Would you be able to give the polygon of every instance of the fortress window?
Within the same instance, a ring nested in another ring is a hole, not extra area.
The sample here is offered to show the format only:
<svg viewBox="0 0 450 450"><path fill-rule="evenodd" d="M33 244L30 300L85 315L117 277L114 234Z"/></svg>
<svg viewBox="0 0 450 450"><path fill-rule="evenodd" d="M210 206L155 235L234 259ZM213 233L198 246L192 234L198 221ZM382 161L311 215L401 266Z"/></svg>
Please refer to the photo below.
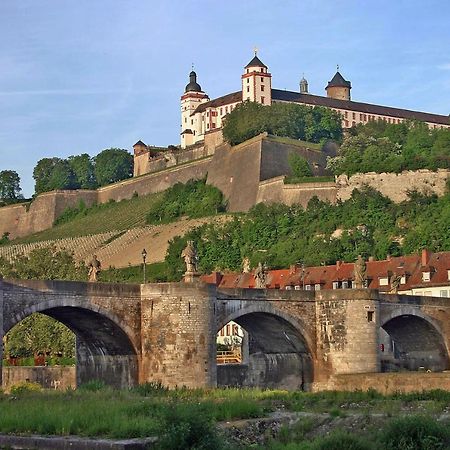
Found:
<svg viewBox="0 0 450 450"><path fill-rule="evenodd" d="M261 91L264 91L264 85L261 85Z"/></svg>
<svg viewBox="0 0 450 450"><path fill-rule="evenodd" d="M223 115L223 108L220 108L220 115Z"/></svg>
<svg viewBox="0 0 450 450"><path fill-rule="evenodd" d="M370 322L374 322L374 311L367 311L367 321Z"/></svg>
<svg viewBox="0 0 450 450"><path fill-rule="evenodd" d="M261 82L263 83L264 82L264 78L262 76L261 78Z"/></svg>
<svg viewBox="0 0 450 450"><path fill-rule="evenodd" d="M356 124L356 122L354 121L352 121L352 126L355 126Z"/></svg>
<svg viewBox="0 0 450 450"><path fill-rule="evenodd" d="M216 124L214 123L212 123L212 128L216 128Z"/></svg>
<svg viewBox="0 0 450 450"><path fill-rule="evenodd" d="M247 86L247 92L249 92L249 86Z"/></svg>
<svg viewBox="0 0 450 450"><path fill-rule="evenodd" d="M185 123L187 123L187 118L185 116Z"/></svg>
<svg viewBox="0 0 450 450"><path fill-rule="evenodd" d="M364 120L363 119L363 114L360 114L360 121Z"/></svg>
<svg viewBox="0 0 450 450"><path fill-rule="evenodd" d="M345 127L349 127L349 121L347 120L345 120Z"/></svg>
<svg viewBox="0 0 450 450"><path fill-rule="evenodd" d="M348 113L349 112L345 111L344 116L346 119L348 117Z"/></svg>
<svg viewBox="0 0 450 450"><path fill-rule="evenodd" d="M348 287L348 281L342 281L342 289L348 289L349 285Z"/></svg>
<svg viewBox="0 0 450 450"><path fill-rule="evenodd" d="M446 290L440 290L440 297L449 297L449 295L450 291Z"/></svg>
<svg viewBox="0 0 450 450"><path fill-rule="evenodd" d="M249 82L249 78L247 78L247 85Z"/></svg>
<svg viewBox="0 0 450 450"><path fill-rule="evenodd" d="M264 104L265 97L261 97L261 103Z"/></svg>
<svg viewBox="0 0 450 450"><path fill-rule="evenodd" d="M352 114L352 118L355 119L356 119L356 114L354 111Z"/></svg>
<svg viewBox="0 0 450 450"><path fill-rule="evenodd" d="M305 285L305 290L310 291L312 290L312 286L310 284L306 284L308 285Z"/></svg>
<svg viewBox="0 0 450 450"><path fill-rule="evenodd" d="M193 119L191 119L191 125L193 125Z"/></svg>

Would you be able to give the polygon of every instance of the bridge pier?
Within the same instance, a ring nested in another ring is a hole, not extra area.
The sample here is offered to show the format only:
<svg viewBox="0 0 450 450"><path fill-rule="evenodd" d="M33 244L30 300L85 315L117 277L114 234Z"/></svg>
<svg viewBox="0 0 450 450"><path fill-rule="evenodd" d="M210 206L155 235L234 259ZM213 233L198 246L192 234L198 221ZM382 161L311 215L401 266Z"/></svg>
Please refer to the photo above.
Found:
<svg viewBox="0 0 450 450"><path fill-rule="evenodd" d="M192 283L163 283L141 285L141 365L139 377L139 382L158 382L169 387L178 387L185 386L190 388L205 387L216 387L217 379L215 339L216 334L214 313L215 303L215 286Z"/></svg>
<svg viewBox="0 0 450 450"><path fill-rule="evenodd" d="M376 292L365 289L349 289L336 291L322 291L316 292L316 306L318 361L318 368L315 382L326 382L331 375L342 374L380 372L379 338L380 316L379 300Z"/></svg>

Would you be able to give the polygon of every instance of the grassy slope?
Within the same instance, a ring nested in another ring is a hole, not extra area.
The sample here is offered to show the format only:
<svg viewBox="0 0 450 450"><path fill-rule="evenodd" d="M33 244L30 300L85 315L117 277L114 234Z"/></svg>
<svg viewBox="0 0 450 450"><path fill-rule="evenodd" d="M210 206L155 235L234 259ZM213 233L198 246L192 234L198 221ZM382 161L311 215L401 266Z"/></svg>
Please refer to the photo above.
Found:
<svg viewBox="0 0 450 450"><path fill-rule="evenodd" d="M28 243L46 240L50 240L103 233L118 230L124 230L146 225L145 218L149 209L163 194L159 193L123 201L116 203L106 203L89 209L87 215L83 217L78 217L71 221L54 227L32 235L17 239L10 243L14 244Z"/></svg>

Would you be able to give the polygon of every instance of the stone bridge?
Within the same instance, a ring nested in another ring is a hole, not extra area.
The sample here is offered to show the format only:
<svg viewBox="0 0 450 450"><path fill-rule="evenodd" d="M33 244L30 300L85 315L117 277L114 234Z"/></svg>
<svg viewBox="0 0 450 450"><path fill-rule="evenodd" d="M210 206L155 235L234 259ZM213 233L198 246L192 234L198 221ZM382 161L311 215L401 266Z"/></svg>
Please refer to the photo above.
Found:
<svg viewBox="0 0 450 450"><path fill-rule="evenodd" d="M54 318L69 327L77 335L77 382L82 383L92 379L100 379L116 387L124 387L146 382L160 382L165 385L190 387L232 385L307 389L327 382L331 376L342 374L369 373L399 369L443 371L449 368L450 332L450 299L379 294L375 290L291 291L246 289L217 290L216 286L197 283L168 283L139 285L50 281L35 281L1 280L0 285L0 333L2 337L15 325L31 314L39 312ZM246 349L243 364L217 366L215 341L218 330L232 319L246 330Z"/></svg>

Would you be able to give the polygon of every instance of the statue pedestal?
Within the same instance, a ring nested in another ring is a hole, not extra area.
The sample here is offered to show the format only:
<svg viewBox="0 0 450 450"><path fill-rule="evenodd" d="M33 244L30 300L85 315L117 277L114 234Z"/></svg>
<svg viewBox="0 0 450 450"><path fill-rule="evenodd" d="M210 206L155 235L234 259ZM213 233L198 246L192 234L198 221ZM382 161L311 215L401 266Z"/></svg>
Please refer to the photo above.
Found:
<svg viewBox="0 0 450 450"><path fill-rule="evenodd" d="M198 282L200 277L200 273L196 272L185 272L183 280L186 283L194 283Z"/></svg>

